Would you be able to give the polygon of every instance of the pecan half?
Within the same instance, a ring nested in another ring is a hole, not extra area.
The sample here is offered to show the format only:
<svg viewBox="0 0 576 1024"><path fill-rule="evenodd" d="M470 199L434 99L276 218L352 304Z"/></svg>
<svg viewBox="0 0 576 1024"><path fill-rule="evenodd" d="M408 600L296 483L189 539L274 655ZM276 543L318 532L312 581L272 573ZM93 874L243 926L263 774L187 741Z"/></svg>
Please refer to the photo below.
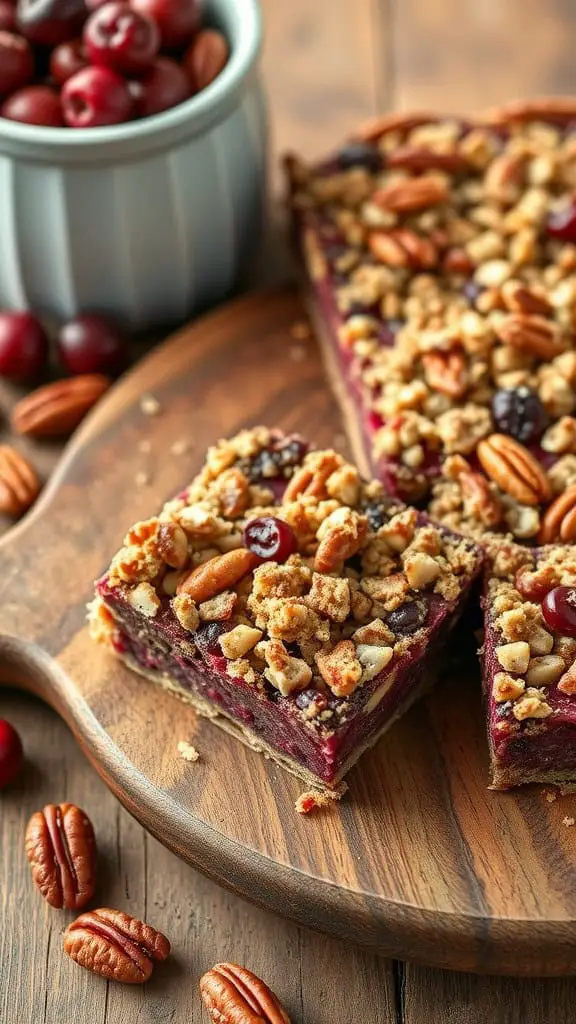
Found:
<svg viewBox="0 0 576 1024"><path fill-rule="evenodd" d="M431 170L438 169L451 174L462 173L470 167L469 162L463 154L456 151L452 152L439 152L425 147L406 144L395 149L386 157L386 164L388 168L400 168L419 173Z"/></svg>
<svg viewBox="0 0 576 1024"><path fill-rule="evenodd" d="M524 171L528 158L523 154L512 154L505 152L494 159L490 164L485 174L484 183L485 192L490 198L505 202L514 199L523 183Z"/></svg>
<svg viewBox="0 0 576 1024"><path fill-rule="evenodd" d="M185 531L176 523L169 521L159 523L156 541L159 554L165 563L172 568L179 569L184 567L188 559L188 540Z"/></svg>
<svg viewBox="0 0 576 1024"><path fill-rule="evenodd" d="M13 516L18 516L24 513L34 502L41 488L41 484L35 471L31 464L20 452L8 445L1 445L0 450L0 512Z"/></svg>
<svg viewBox="0 0 576 1024"><path fill-rule="evenodd" d="M551 486L545 471L526 448L509 436L502 434L494 434L480 442L477 448L477 456L484 471L502 490L524 505L535 506L551 498Z"/></svg>
<svg viewBox="0 0 576 1024"><path fill-rule="evenodd" d="M40 892L50 905L57 908L80 909L91 899L94 893L96 880L96 843L92 825L86 814L78 807L68 802L57 805L48 805L31 817L26 830L25 846L34 881Z"/></svg>
<svg viewBox="0 0 576 1024"><path fill-rule="evenodd" d="M572 544L576 541L576 485L573 485L555 499L545 512L538 537L539 544L546 544L561 541Z"/></svg>
<svg viewBox="0 0 576 1024"><path fill-rule="evenodd" d="M38 437L59 436L71 433L109 387L111 382L107 377L96 374L87 374L50 383L35 390L18 402L13 410L11 420L13 429L18 434Z"/></svg>
<svg viewBox="0 0 576 1024"><path fill-rule="evenodd" d="M81 966L108 979L130 984L140 984L147 981L153 971L153 961L164 961L170 953L170 943L164 935L149 925L120 911L108 908L101 908L83 914L68 926L64 934L64 949L68 956Z"/></svg>
<svg viewBox="0 0 576 1024"><path fill-rule="evenodd" d="M340 464L333 452L333 458L326 458L324 463L313 469L306 466L297 469L289 481L282 497L282 503L287 505L303 495L320 499L327 498L326 483L330 476L338 469Z"/></svg>
<svg viewBox="0 0 576 1024"><path fill-rule="evenodd" d="M468 376L465 358L461 352L431 352L423 354L422 359L425 380L430 387L441 394L457 399L464 396L468 388Z"/></svg>
<svg viewBox="0 0 576 1024"><path fill-rule="evenodd" d="M374 203L392 212L403 213L408 213L424 209L446 201L449 195L447 185L439 179L429 176L422 176L391 184L375 192L373 196Z"/></svg>
<svg viewBox="0 0 576 1024"><path fill-rule="evenodd" d="M488 110L482 116L482 120L495 124L505 125L510 123L536 120L562 122L570 121L576 118L576 99L572 97L538 97L533 99L517 100L511 101L499 107Z"/></svg>
<svg viewBox="0 0 576 1024"><path fill-rule="evenodd" d="M474 264L467 252L463 248L455 247L451 247L444 255L442 263L443 268L446 272L451 273L466 275L470 274L474 268Z"/></svg>
<svg viewBox="0 0 576 1024"><path fill-rule="evenodd" d="M340 509L323 523L321 529L326 525L314 558L314 569L320 573L331 573L359 551L366 536L368 528L368 522L366 517L347 509ZM338 516L343 511L343 517Z"/></svg>
<svg viewBox="0 0 576 1024"><path fill-rule="evenodd" d="M215 489L223 517L233 518L242 514L248 506L249 500L249 483L246 477L238 467L233 467L220 474L215 483Z"/></svg>
<svg viewBox="0 0 576 1024"><path fill-rule="evenodd" d="M194 87L194 92L199 92L211 84L224 68L228 60L229 50L226 39L222 33L213 29L204 29L196 33L186 54L185 67Z"/></svg>
<svg viewBox="0 0 576 1024"><path fill-rule="evenodd" d="M259 564L260 560L254 553L244 548L238 548L217 556L198 566L180 581L176 592L187 594L198 604L208 600L228 589L236 584Z"/></svg>
<svg viewBox="0 0 576 1024"><path fill-rule="evenodd" d="M517 281L508 281L501 287L501 295L508 310L514 313L532 314L545 317L552 312L552 307L548 301L543 297L535 293L522 283Z"/></svg>
<svg viewBox="0 0 576 1024"><path fill-rule="evenodd" d="M200 979L200 991L211 1020L216 1024L290 1024L289 1017L275 995L261 979L247 969L232 963L218 963Z"/></svg>
<svg viewBox="0 0 576 1024"><path fill-rule="evenodd" d="M437 265L439 257L438 252L432 241L419 235L411 229L403 228L390 231L375 231L370 234L368 241L369 248L378 261L388 266L401 267L410 267L414 269L428 269Z"/></svg>
<svg viewBox="0 0 576 1024"><path fill-rule="evenodd" d="M459 477L465 507L487 527L494 527L501 522L503 514L503 508L498 498L491 490L487 480L482 474L473 472L464 472Z"/></svg>
<svg viewBox="0 0 576 1024"><path fill-rule="evenodd" d="M551 359L564 351L566 346L555 324L541 316L523 313L511 314L503 319L497 327L497 333L501 340L505 343L544 360Z"/></svg>

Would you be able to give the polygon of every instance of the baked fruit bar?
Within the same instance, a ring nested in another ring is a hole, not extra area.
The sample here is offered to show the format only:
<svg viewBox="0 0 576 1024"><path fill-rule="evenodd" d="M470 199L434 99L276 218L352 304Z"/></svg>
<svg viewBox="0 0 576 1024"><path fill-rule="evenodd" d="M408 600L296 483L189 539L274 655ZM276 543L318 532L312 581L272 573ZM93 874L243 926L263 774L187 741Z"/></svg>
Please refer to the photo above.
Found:
<svg viewBox="0 0 576 1024"><path fill-rule="evenodd" d="M483 650L485 697L487 702L492 784L493 788L502 789L528 782L563 784L576 782L576 549L571 546L550 546L533 550L503 543L494 552L487 570L484 596L485 634Z"/></svg>
<svg viewBox="0 0 576 1024"><path fill-rule="evenodd" d="M484 558L474 543L430 522L425 515L385 496L381 483L361 481L357 469L332 450L314 451L299 437L260 427L220 442L208 451L205 465L193 483L155 517L134 525L98 586L90 615L93 638L110 643L116 654L132 668L191 703L203 714L310 783L334 789L357 759L432 682L447 635L456 622Z"/></svg>
<svg viewBox="0 0 576 1024"><path fill-rule="evenodd" d="M576 201L576 98L513 102L474 121L425 113L394 113L363 127L329 159L310 167L294 156L286 160L295 240L302 255L308 300L340 397L344 395L353 432L361 437L367 463L393 494L420 505L452 528L480 534L488 530L538 544L576 539Z"/></svg>

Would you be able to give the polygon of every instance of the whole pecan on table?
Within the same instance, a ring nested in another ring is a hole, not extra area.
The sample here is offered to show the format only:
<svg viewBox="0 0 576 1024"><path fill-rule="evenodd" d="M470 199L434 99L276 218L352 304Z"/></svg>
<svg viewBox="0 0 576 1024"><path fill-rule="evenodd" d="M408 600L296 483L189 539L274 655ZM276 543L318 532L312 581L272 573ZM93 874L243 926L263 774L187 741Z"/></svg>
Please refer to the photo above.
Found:
<svg viewBox="0 0 576 1024"><path fill-rule="evenodd" d="M47 902L55 908L80 909L93 897L96 881L96 845L93 827L87 815L75 804L63 803L56 805L48 805L31 817L26 830L25 846L34 882Z"/></svg>
<svg viewBox="0 0 576 1024"><path fill-rule="evenodd" d="M200 991L205 1005L214 1024L290 1024L289 1018L276 996L261 979L247 969L232 963L219 963L203 975L200 982Z"/></svg>
<svg viewBox="0 0 576 1024"><path fill-rule="evenodd" d="M39 437L62 436L71 433L109 387L111 382L107 377L99 374L85 374L43 385L21 399L13 409L11 420L12 427L17 434Z"/></svg>
<svg viewBox="0 0 576 1024"><path fill-rule="evenodd" d="M24 513L32 505L39 493L41 486L39 479L32 465L20 452L8 445L0 445L0 512L13 516L18 516Z"/></svg>
<svg viewBox="0 0 576 1024"><path fill-rule="evenodd" d="M164 961L170 954L170 943L166 936L151 926L121 911L108 908L101 908L83 914L68 926L64 934L64 951L79 965L105 978L127 984L141 984L149 980L155 961Z"/></svg>

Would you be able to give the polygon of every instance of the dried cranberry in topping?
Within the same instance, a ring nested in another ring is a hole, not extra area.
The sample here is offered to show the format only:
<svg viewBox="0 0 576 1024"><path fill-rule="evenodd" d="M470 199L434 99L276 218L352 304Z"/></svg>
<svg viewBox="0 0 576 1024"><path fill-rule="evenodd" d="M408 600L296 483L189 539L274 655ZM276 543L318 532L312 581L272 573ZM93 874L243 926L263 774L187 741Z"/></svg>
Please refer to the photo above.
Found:
<svg viewBox="0 0 576 1024"><path fill-rule="evenodd" d="M573 199L550 213L546 225L547 234L552 237L567 242L576 242L576 203Z"/></svg>
<svg viewBox="0 0 576 1024"><path fill-rule="evenodd" d="M558 586L551 590L542 601L542 612L547 625L554 631L566 636L576 637L576 588L564 586Z"/></svg>
<svg viewBox="0 0 576 1024"><path fill-rule="evenodd" d="M225 632L229 631L229 625L219 622L212 622L200 627L194 634L194 641L202 654L205 656L222 656L222 650L218 641L220 636Z"/></svg>
<svg viewBox="0 0 576 1024"><path fill-rule="evenodd" d="M375 502L366 506L363 511L368 520L370 530L376 532L381 528L388 519L387 506L385 502Z"/></svg>
<svg viewBox="0 0 576 1024"><path fill-rule="evenodd" d="M499 430L513 437L521 443L526 444L538 440L546 428L548 421L547 414L537 394L524 385L517 388L503 389L496 392L492 401L492 411L495 424Z"/></svg>
<svg viewBox="0 0 576 1024"><path fill-rule="evenodd" d="M314 689L308 688L297 693L295 700L296 705L300 710L305 711L313 704L318 711L326 710L328 706L328 701L325 695Z"/></svg>
<svg viewBox="0 0 576 1024"><path fill-rule="evenodd" d="M355 167L360 167L365 169L370 172L375 173L382 169L382 157L378 149L373 145L369 143L360 141L351 141L344 146L338 151L337 156L338 164L341 169L346 170Z"/></svg>
<svg viewBox="0 0 576 1024"><path fill-rule="evenodd" d="M386 623L395 635L406 636L410 635L415 632L423 626L427 618L428 612L428 606L422 603L413 602L409 602L390 612L386 617Z"/></svg>
<svg viewBox="0 0 576 1024"><path fill-rule="evenodd" d="M273 516L266 516L249 520L244 529L244 541L247 548L264 560L272 560L283 563L297 548L297 541L294 533L290 526L280 519Z"/></svg>
<svg viewBox="0 0 576 1024"><path fill-rule="evenodd" d="M483 286L474 281L467 281L463 288L463 293L471 305L475 304L476 300L483 290Z"/></svg>
<svg viewBox="0 0 576 1024"><path fill-rule="evenodd" d="M18 734L11 724L5 720L0 719L0 790L7 786L14 780L21 770L23 759L22 745Z"/></svg>
<svg viewBox="0 0 576 1024"><path fill-rule="evenodd" d="M308 447L302 438L296 437L284 438L269 448L263 450L245 464L242 459L239 466L251 481L271 479L286 475L285 470L301 464L307 452Z"/></svg>

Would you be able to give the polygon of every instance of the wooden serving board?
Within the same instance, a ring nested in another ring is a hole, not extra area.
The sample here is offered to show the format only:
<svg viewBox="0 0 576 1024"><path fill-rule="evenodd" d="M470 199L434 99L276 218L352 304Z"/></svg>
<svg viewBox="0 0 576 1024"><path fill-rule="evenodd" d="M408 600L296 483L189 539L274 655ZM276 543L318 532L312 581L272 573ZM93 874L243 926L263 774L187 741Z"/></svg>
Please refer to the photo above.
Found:
<svg viewBox="0 0 576 1024"><path fill-rule="evenodd" d="M436 966L481 972L545 975L576 973L576 831L562 822L576 813L573 796L548 802L540 789L504 794L487 792L487 748L474 658L448 673L432 696L415 707L349 775L350 791L341 803L303 819L293 809L302 784L121 665L87 638L85 605L92 595L92 581L104 570L129 524L149 515L191 478L201 463L206 446L217 437L260 422L303 431L318 443L346 448L342 425L313 341L297 342L290 331L303 312L293 292L241 299L173 337L147 357L109 392L74 437L49 485L33 512L0 542L0 659L3 679L34 691L55 707L71 727L83 749L120 801L164 844L211 877L248 898L307 925L329 931L387 954ZM163 408L157 417L145 416L138 401L144 391L154 393ZM176 751L180 739L193 743L202 757L190 765ZM183 440L191 446L189 454L170 454Z"/></svg>

